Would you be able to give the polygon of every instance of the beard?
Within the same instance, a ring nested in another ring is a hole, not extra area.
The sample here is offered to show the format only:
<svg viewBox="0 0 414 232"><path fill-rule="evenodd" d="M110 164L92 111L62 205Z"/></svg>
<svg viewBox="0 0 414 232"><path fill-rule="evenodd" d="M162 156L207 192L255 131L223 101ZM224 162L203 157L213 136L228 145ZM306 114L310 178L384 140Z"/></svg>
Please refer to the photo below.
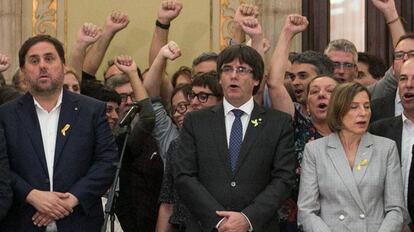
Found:
<svg viewBox="0 0 414 232"><path fill-rule="evenodd" d="M29 84L31 87L31 91L37 95L44 96L49 96L55 93L60 90L63 85L63 78L60 78L54 79L52 77L51 82L49 85L45 86L37 82L33 82L29 80L28 79Z"/></svg>

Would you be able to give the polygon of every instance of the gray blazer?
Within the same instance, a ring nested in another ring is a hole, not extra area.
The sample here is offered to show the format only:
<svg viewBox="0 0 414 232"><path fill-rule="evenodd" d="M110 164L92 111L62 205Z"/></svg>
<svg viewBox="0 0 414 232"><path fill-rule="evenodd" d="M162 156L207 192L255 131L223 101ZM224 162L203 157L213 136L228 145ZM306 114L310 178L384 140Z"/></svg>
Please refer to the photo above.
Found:
<svg viewBox="0 0 414 232"><path fill-rule="evenodd" d="M395 142L389 139L366 133L362 138L358 148L353 169L351 169L338 135L334 133L329 136L310 142L305 146L298 202L298 222L306 232L324 232L333 231L338 232L342 231L355 232L402 231L405 209L404 207L403 186L399 158Z"/></svg>

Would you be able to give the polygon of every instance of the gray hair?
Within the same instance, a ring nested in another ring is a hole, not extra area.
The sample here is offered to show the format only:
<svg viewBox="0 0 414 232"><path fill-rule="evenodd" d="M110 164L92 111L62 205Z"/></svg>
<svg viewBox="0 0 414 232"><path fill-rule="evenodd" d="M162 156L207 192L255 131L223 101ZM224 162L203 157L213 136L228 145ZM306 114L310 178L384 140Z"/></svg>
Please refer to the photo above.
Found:
<svg viewBox="0 0 414 232"><path fill-rule="evenodd" d="M357 64L358 60L358 55L357 50L355 46L351 41L344 39L339 39L335 40L331 40L324 52L327 56L330 51L340 51L348 53L352 53L352 56L353 54L355 64Z"/></svg>

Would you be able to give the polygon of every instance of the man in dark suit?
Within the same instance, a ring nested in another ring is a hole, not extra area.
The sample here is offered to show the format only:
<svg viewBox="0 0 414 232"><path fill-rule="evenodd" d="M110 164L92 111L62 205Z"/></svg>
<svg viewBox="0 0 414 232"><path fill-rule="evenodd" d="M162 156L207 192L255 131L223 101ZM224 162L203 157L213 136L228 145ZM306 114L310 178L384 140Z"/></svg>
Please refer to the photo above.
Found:
<svg viewBox="0 0 414 232"><path fill-rule="evenodd" d="M5 141L4 134L2 130L0 130L0 223L5 216L6 216L7 212L11 205L12 201L12 191L10 183L10 175L9 164L6 151L6 146Z"/></svg>
<svg viewBox="0 0 414 232"><path fill-rule="evenodd" d="M187 225L186 231L211 231L216 229L220 231L279 231L277 210L289 195L294 181L295 155L293 149L293 129L291 125L291 117L285 113L261 107L253 101L253 96L257 91L263 76L264 69L263 60L255 50L247 46L241 45L234 45L222 51L219 55L217 65L220 81L224 94L223 103L216 106L187 114L184 122L177 155L173 159L174 173L178 194L192 214Z"/></svg>
<svg viewBox="0 0 414 232"><path fill-rule="evenodd" d="M402 166L402 171L404 186L404 193L406 205L412 219L414 216L414 169L412 159L413 155L414 135L414 59L412 58L405 61L401 67L401 72L398 84L399 95L403 107L403 111L402 115L390 118L383 119L376 122L371 125L370 130L371 133L389 138L396 142L399 153ZM412 223L410 223L411 230L413 230Z"/></svg>
<svg viewBox="0 0 414 232"><path fill-rule="evenodd" d="M27 40L22 46L19 52L19 61L20 67L30 88L29 92L19 98L0 107L0 130L4 131L13 180L12 188L15 196L11 210L1 226L0 231L57 231L61 232L72 231L99 231L103 221L103 211L101 201L101 197L111 184L115 172L113 164L117 157L117 147L105 116L105 104L91 98L63 90L64 65L65 61L63 46L57 39L46 35L38 35Z"/></svg>

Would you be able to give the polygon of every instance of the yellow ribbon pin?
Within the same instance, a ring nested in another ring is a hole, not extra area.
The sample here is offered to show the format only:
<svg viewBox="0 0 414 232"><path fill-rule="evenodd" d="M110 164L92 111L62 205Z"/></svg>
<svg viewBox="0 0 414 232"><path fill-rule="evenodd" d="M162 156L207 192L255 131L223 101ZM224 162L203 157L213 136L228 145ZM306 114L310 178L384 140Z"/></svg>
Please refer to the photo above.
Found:
<svg viewBox="0 0 414 232"><path fill-rule="evenodd" d="M253 120L252 118L251 123L252 123L254 127L256 127L261 123L262 119L260 118L256 119Z"/></svg>
<svg viewBox="0 0 414 232"><path fill-rule="evenodd" d="M70 125L69 124L65 124L65 125L61 130L62 135L65 136L66 136L66 132L70 127Z"/></svg>
<svg viewBox="0 0 414 232"><path fill-rule="evenodd" d="M368 160L364 159L365 160L361 160L361 161L357 166L357 171L360 171L362 167L362 166L366 166L368 164Z"/></svg>

